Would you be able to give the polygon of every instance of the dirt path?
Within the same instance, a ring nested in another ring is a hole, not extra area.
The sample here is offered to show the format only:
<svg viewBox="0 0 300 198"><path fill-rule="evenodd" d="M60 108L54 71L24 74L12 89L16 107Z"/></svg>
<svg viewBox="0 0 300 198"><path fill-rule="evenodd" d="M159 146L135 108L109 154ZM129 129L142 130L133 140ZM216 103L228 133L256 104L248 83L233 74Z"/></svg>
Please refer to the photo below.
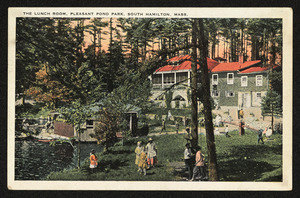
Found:
<svg viewBox="0 0 300 198"><path fill-rule="evenodd" d="M168 130L167 134L165 131L161 133L157 132L153 133L149 133L148 136L156 136L170 134L176 134L176 131L175 130L170 132ZM229 131L238 130L239 128L239 126L230 124L228 124ZM205 135L206 133L205 127L199 127L198 130L198 134L202 134ZM225 126L221 127L218 127L220 132L221 132L221 133L225 131ZM183 129L179 131L178 134L185 134L187 130ZM157 127L156 126L155 131L160 131L161 129L161 127ZM175 128L175 125L168 125L171 126L174 128Z"/></svg>

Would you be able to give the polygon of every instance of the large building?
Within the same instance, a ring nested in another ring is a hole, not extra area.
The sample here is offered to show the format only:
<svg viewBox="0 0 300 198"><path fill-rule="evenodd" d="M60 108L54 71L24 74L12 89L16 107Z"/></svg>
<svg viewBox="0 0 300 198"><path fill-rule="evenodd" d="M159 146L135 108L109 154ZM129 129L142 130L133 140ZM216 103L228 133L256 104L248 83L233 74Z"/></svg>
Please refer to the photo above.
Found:
<svg viewBox="0 0 300 198"><path fill-rule="evenodd" d="M266 95L269 86L268 79L268 67L262 67L262 62L259 60L244 62L242 58L240 58L239 62L225 62L218 61L208 58L207 59L207 63L209 72L210 80L211 95L218 109L238 109L242 108L246 109L249 108L256 109L256 111L260 111L262 98ZM191 77L191 55L183 55L185 56L174 57L168 60L168 64L156 70L151 77L153 88L152 94L152 99L162 106L166 106L165 99L165 91L172 86L173 98L171 105L174 108L181 108L189 105ZM201 77L200 69L199 72L198 79L202 78ZM198 70L200 67L198 64L197 66Z"/></svg>

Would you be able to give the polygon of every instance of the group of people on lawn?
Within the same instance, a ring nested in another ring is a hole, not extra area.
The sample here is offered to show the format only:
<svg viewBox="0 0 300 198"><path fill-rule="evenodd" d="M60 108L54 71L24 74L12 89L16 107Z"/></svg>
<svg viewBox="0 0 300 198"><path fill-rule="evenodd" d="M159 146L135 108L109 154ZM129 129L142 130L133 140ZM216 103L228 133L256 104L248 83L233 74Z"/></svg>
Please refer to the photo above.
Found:
<svg viewBox="0 0 300 198"><path fill-rule="evenodd" d="M194 151L190 146L190 142L185 145L184 155L184 159L186 168L188 171L189 175L187 180L191 180L195 181L197 179L203 180L207 178L205 170L205 159L201 151L201 147L197 146ZM139 172L144 175L148 174L147 173L147 170L157 165L158 164L157 155L157 148L155 144L152 139L153 138L149 138L149 140L146 146L144 147L142 146L142 142L140 141L137 142L137 146L135 150L136 156L135 163L138 167L138 172Z"/></svg>
<svg viewBox="0 0 300 198"><path fill-rule="evenodd" d="M157 155L157 148L155 144L152 139L153 138L149 138L147 145L144 147L142 146L142 142L140 141L137 142L137 146L135 150L136 156L135 164L138 166L138 172L139 172L144 175L148 174L147 173L147 169L149 169L152 167L153 167L158 164Z"/></svg>
<svg viewBox="0 0 300 198"><path fill-rule="evenodd" d="M188 172L188 176L187 180L191 180L194 181L198 179L201 181L202 180L206 180L207 178L205 167L205 158L203 154L202 153L201 148L200 146L196 146L195 150L193 152L190 144L191 143L186 143L184 153L184 160L186 168Z"/></svg>

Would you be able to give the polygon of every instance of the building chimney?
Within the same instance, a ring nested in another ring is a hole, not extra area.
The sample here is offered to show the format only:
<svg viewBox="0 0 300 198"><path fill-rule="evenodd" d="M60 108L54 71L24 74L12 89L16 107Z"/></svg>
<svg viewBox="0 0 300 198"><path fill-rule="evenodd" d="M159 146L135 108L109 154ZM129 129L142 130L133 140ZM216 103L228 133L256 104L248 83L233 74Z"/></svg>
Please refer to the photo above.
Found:
<svg viewBox="0 0 300 198"><path fill-rule="evenodd" d="M243 53L240 53L239 56L239 63L244 63L244 58Z"/></svg>

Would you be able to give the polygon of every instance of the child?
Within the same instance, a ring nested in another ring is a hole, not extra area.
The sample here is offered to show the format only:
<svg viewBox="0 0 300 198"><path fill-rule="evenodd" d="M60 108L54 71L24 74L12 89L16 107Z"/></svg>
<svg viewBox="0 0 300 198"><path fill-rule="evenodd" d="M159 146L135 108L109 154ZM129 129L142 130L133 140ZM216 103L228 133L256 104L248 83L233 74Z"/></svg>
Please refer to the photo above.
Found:
<svg viewBox="0 0 300 198"><path fill-rule="evenodd" d="M166 124L164 119L162 119L162 126L160 134L163 132L163 129L166 133L167 134L166 128Z"/></svg>
<svg viewBox="0 0 300 198"><path fill-rule="evenodd" d="M262 140L262 144L264 144L263 137L263 131L264 130L260 129L258 130L257 143L258 145L260 140L261 142Z"/></svg>
<svg viewBox="0 0 300 198"><path fill-rule="evenodd" d="M226 137L230 137L228 133L229 131L228 125L226 125L225 129L225 133Z"/></svg>
<svg viewBox="0 0 300 198"><path fill-rule="evenodd" d="M147 162L147 155L145 151L143 150L145 150L143 146L141 149L140 157L139 155L139 161L138 165L139 169L138 171L144 174L144 176L146 175L147 165L148 167Z"/></svg>
<svg viewBox="0 0 300 198"><path fill-rule="evenodd" d="M96 155L95 154L94 148L93 150L92 148L90 155L90 168L92 173L93 171L93 169L97 167L98 164L97 159L98 159Z"/></svg>
<svg viewBox="0 0 300 198"><path fill-rule="evenodd" d="M137 146L135 150L136 156L135 164L138 166L139 162L139 160L142 148L141 145L141 141L138 141L137 144Z"/></svg>

